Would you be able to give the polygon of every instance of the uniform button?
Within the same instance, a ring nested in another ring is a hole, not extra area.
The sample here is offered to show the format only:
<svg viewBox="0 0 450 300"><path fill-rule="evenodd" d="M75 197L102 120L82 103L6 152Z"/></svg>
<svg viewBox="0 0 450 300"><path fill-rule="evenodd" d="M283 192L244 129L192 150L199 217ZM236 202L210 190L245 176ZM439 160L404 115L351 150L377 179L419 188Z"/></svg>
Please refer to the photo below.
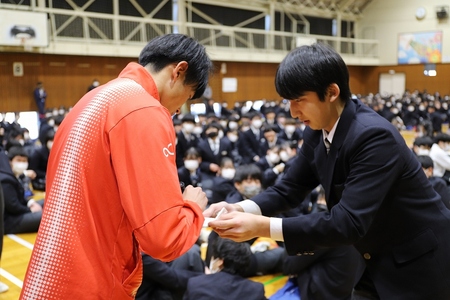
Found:
<svg viewBox="0 0 450 300"><path fill-rule="evenodd" d="M368 253L364 253L363 255L364 259L369 260L371 259L371 255Z"/></svg>

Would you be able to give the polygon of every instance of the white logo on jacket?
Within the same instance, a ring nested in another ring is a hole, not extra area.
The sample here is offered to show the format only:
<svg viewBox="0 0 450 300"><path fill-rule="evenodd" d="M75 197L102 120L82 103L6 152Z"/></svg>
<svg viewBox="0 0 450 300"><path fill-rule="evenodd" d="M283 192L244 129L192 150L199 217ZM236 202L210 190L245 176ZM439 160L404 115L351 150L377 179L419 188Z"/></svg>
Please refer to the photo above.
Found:
<svg viewBox="0 0 450 300"><path fill-rule="evenodd" d="M172 148L172 143L169 143L167 147L165 147L162 149L164 156L168 157L169 155L173 155L172 156L176 154L169 149Z"/></svg>

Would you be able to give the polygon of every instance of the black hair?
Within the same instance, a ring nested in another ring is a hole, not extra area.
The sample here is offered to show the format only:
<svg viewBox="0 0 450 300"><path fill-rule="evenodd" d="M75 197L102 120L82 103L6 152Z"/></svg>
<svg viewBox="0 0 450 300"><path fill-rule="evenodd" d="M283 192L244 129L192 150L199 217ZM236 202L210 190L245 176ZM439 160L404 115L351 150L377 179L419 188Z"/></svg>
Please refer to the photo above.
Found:
<svg viewBox="0 0 450 300"><path fill-rule="evenodd" d="M450 135L443 133L437 133L435 137L434 138L434 142L437 143L441 141L446 142L450 142Z"/></svg>
<svg viewBox="0 0 450 300"><path fill-rule="evenodd" d="M222 272L226 272L232 274L236 274L243 275L250 264L252 252L251 252L249 244L242 242L244 243L235 242L229 239L228 239L218 237L213 243L211 250L212 256L215 258L219 258L223 260L223 267Z"/></svg>
<svg viewBox="0 0 450 300"><path fill-rule="evenodd" d="M272 131L276 133L280 132L279 131L279 127L273 124L265 124L263 130L264 133Z"/></svg>
<svg viewBox="0 0 450 300"><path fill-rule="evenodd" d="M187 149L184 155L184 159L185 158L189 156L193 156L200 157L200 154L196 147L191 147Z"/></svg>
<svg viewBox="0 0 450 300"><path fill-rule="evenodd" d="M213 65L206 53L204 46L189 36L181 34L167 34L151 39L141 52L139 58L139 64L145 67L150 63L155 72L159 72L168 65L185 61L188 63L184 84L195 86L196 90L192 99L200 98L203 94L208 84L209 75L212 74Z"/></svg>
<svg viewBox="0 0 450 300"><path fill-rule="evenodd" d="M15 157L18 156L20 156L28 158L28 155L24 148L21 146L14 146L10 148L9 148L7 152L7 155L10 161Z"/></svg>
<svg viewBox="0 0 450 300"><path fill-rule="evenodd" d="M431 147L433 143L433 139L432 138L428 136L423 136L425 137L419 137L414 140L413 145L420 146L426 146Z"/></svg>
<svg viewBox="0 0 450 300"><path fill-rule="evenodd" d="M346 64L338 53L329 46L320 43L316 43L310 46L305 45L294 49L286 56L280 64L277 70L275 82L276 89L279 95L284 98L290 100L297 99L306 92L316 92L320 101L324 101L329 86L334 83L339 86L341 100L345 102L349 100L351 96L349 85L349 73Z"/></svg>
<svg viewBox="0 0 450 300"><path fill-rule="evenodd" d="M239 183L247 179L253 179L262 181L262 172L260 168L255 164L251 163L252 164L241 165L236 168L236 172L233 181Z"/></svg>
<svg viewBox="0 0 450 300"><path fill-rule="evenodd" d="M421 164L422 168L428 169L429 168L434 166L434 165L433 161L431 157L427 155L421 155L417 156L418 159Z"/></svg>

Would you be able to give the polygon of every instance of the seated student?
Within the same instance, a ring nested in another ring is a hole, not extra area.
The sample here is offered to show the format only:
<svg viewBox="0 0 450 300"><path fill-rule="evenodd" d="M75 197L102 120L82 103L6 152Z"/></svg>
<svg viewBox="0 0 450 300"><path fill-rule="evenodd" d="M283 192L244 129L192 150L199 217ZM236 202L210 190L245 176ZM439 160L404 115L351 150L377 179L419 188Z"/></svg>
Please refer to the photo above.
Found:
<svg viewBox="0 0 450 300"><path fill-rule="evenodd" d="M224 157L221 161L220 168L218 172L218 176L214 177L213 182L212 192L212 196L208 204L216 203L222 201L226 198L229 193L235 189L233 179L236 172L235 166L232 159L228 157Z"/></svg>
<svg viewBox="0 0 450 300"><path fill-rule="evenodd" d="M286 141L290 141L296 143L303 139L303 131L297 126L298 122L296 119L292 118L287 118L285 122L285 125L283 129L278 134L280 139L282 139Z"/></svg>
<svg viewBox="0 0 450 300"><path fill-rule="evenodd" d="M299 288L301 300L317 300L340 299L351 299L353 289L360 278L364 270L364 262L361 256L353 246L348 245L331 248L327 248L315 250L313 255L289 256L285 256L283 267L283 274L296 277ZM319 213L328 211L326 204L324 190L320 187L315 211L310 213Z"/></svg>
<svg viewBox="0 0 450 300"><path fill-rule="evenodd" d="M207 174L201 170L200 165L202 161L199 151L194 147L190 147L186 152L183 158L183 162L184 166L178 168L178 176L180 181L184 183L185 186L190 185L197 187L201 187L206 194L208 199L211 199L212 195L212 188L214 184L213 181L214 177L209 174Z"/></svg>
<svg viewBox="0 0 450 300"><path fill-rule="evenodd" d="M434 164L432 158L426 155L420 155L417 157L422 166L422 168L433 187L436 192L440 195L442 200L446 206L450 209L450 189L444 179L440 177L433 176L433 168Z"/></svg>
<svg viewBox="0 0 450 300"><path fill-rule="evenodd" d="M201 257L198 244L194 244L188 252L171 262L163 262L143 253L142 255L143 263L143 279L141 285L138 290L135 299L138 300L181 300L186 289L189 278L205 274L205 265Z"/></svg>
<svg viewBox="0 0 450 300"><path fill-rule="evenodd" d="M284 172L285 167L285 163L281 161L279 153L281 149L280 146L282 145L275 145L266 150L266 155L257 162L255 164L261 169L263 173L262 180L262 184L265 189L271 186L276 182L277 178L280 174Z"/></svg>
<svg viewBox="0 0 450 300"><path fill-rule="evenodd" d="M450 135L443 133L438 133L434 138L434 143L430 150L429 155L432 159L434 164L433 175L437 177L442 177L446 181L447 185L450 185L450 157L448 152L450 149Z"/></svg>
<svg viewBox="0 0 450 300"><path fill-rule="evenodd" d="M242 299L249 300L257 300L266 299L265 294L264 287L262 283L252 281L241 276L250 263L251 251L249 245L245 243L239 243L218 237L212 246L212 257L209 268L212 274L197 276L189 279L186 291L183 298L185 300L209 300L213 299L218 300Z"/></svg>
<svg viewBox="0 0 450 300"><path fill-rule="evenodd" d="M227 137L223 137L223 132L222 128L220 124L216 122L212 122L205 126L204 131L206 138L200 139L198 143L197 148L202 158L202 161L200 167L204 173L208 174L212 177L216 176L219 169L219 165L223 157L228 157L232 158L231 151L232 153L232 146L231 142Z"/></svg>
<svg viewBox="0 0 450 300"><path fill-rule="evenodd" d="M28 168L28 157L23 147L13 147L8 150L8 156L10 163L10 169L4 168L0 169L0 180L4 195L5 200L4 223L4 228L5 234L25 233L32 232L37 232L41 221L43 205L43 200L36 201L25 197L25 193L23 185L19 179Z"/></svg>
<svg viewBox="0 0 450 300"><path fill-rule="evenodd" d="M413 145L413 149L412 147L413 152L417 155L429 155L431 147L432 147L433 143L433 141L431 137L427 136L422 136L424 137L418 137L414 140Z"/></svg>
<svg viewBox="0 0 450 300"><path fill-rule="evenodd" d="M45 138L44 143L40 148L36 149L29 159L29 168L36 173L36 177L32 181L33 189L38 190L45 191L47 165L50 152L53 142L55 133L53 129L48 130Z"/></svg>

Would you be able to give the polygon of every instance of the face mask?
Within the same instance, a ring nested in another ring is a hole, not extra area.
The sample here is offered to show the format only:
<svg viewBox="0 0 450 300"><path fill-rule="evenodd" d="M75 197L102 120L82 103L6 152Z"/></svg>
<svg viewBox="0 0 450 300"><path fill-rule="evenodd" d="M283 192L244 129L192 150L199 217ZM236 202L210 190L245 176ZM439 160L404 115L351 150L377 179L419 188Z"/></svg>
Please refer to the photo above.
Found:
<svg viewBox="0 0 450 300"><path fill-rule="evenodd" d="M23 147L25 143L24 139L20 139L19 142Z"/></svg>
<svg viewBox="0 0 450 300"><path fill-rule="evenodd" d="M227 126L227 121L220 121L219 124L224 128L228 127Z"/></svg>
<svg viewBox="0 0 450 300"><path fill-rule="evenodd" d="M268 158L271 163L274 164L278 163L280 160L280 156L278 154L274 153L270 153Z"/></svg>
<svg viewBox="0 0 450 300"><path fill-rule="evenodd" d="M214 131L212 132L207 133L207 136L210 138L214 138L218 136L218 132Z"/></svg>
<svg viewBox="0 0 450 300"><path fill-rule="evenodd" d="M48 125L52 127L55 125L55 121L52 119L51 118L48 122Z"/></svg>
<svg viewBox="0 0 450 300"><path fill-rule="evenodd" d="M295 132L295 126L291 125L287 125L285 128L286 133L291 134Z"/></svg>
<svg viewBox="0 0 450 300"><path fill-rule="evenodd" d="M211 258L209 267L211 274L212 274L216 273L220 271L220 267L218 265L219 259L217 258Z"/></svg>
<svg viewBox="0 0 450 300"><path fill-rule="evenodd" d="M444 147L444 149L447 153L448 152L450 151L450 144L446 143Z"/></svg>
<svg viewBox="0 0 450 300"><path fill-rule="evenodd" d="M219 130L218 135L219 139L222 139L224 135L223 131L221 130Z"/></svg>
<svg viewBox="0 0 450 300"><path fill-rule="evenodd" d="M259 194L261 190L261 187L259 186L254 185L244 186L244 194L243 192L244 197L248 198L249 199Z"/></svg>
<svg viewBox="0 0 450 300"><path fill-rule="evenodd" d="M28 133L24 133L24 138L25 140L29 140L30 138L29 134Z"/></svg>
<svg viewBox="0 0 450 300"><path fill-rule="evenodd" d="M46 145L49 150L51 150L53 143L53 141L48 141Z"/></svg>
<svg viewBox="0 0 450 300"><path fill-rule="evenodd" d="M52 115L54 116L58 116L59 112L59 111L55 109L55 110L52 111Z"/></svg>
<svg viewBox="0 0 450 300"><path fill-rule="evenodd" d="M65 110L64 109L60 109L59 112L60 115L64 115L65 114Z"/></svg>
<svg viewBox="0 0 450 300"><path fill-rule="evenodd" d="M226 168L221 170L221 176L226 179L233 179L235 174L236 170L231 168Z"/></svg>
<svg viewBox="0 0 450 300"><path fill-rule="evenodd" d="M414 106L408 106L408 111L410 112L414 112L415 109Z"/></svg>
<svg viewBox="0 0 450 300"><path fill-rule="evenodd" d="M183 123L183 125L182 126L184 131L189 134L193 132L195 125L191 123Z"/></svg>
<svg viewBox="0 0 450 300"><path fill-rule="evenodd" d="M193 133L197 135L201 135L203 131L203 128L198 126L193 129Z"/></svg>
<svg viewBox="0 0 450 300"><path fill-rule="evenodd" d="M14 173L14 174L19 175L23 174L25 170L29 169L28 168L28 163L26 162L14 162L12 165L12 169Z"/></svg>
<svg viewBox="0 0 450 300"><path fill-rule="evenodd" d="M280 159L285 162L286 162L290 159L289 154L285 151L281 151L280 154Z"/></svg>
<svg viewBox="0 0 450 300"><path fill-rule="evenodd" d="M253 120L252 122L252 126L256 128L257 129L261 128L262 124L262 121L260 120Z"/></svg>
<svg viewBox="0 0 450 300"><path fill-rule="evenodd" d="M199 166L199 162L196 160L185 160L184 163L185 168L192 172L198 169Z"/></svg>
<svg viewBox="0 0 450 300"><path fill-rule="evenodd" d="M229 122L228 126L230 130L234 130L238 128L238 123L234 122Z"/></svg>
<svg viewBox="0 0 450 300"><path fill-rule="evenodd" d="M238 136L234 134L229 134L227 135L230 141L234 143L238 140Z"/></svg>

